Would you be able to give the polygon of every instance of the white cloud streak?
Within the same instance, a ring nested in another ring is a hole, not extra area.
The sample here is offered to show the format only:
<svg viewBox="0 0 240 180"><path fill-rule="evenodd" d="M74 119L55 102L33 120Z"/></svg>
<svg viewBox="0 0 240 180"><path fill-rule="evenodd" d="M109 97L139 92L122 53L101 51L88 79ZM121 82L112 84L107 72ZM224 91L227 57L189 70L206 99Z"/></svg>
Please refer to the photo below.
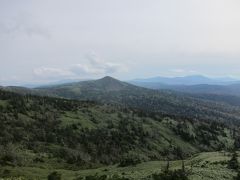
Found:
<svg viewBox="0 0 240 180"><path fill-rule="evenodd" d="M96 54L91 53L86 56L86 58L88 62L84 64L82 63L80 64L76 64L72 65L65 69L61 68L44 67L36 68L32 71L36 77L48 79L67 78L90 77L99 76L110 75L121 72L125 72L128 70L126 66L122 64L114 63L100 59Z"/></svg>
<svg viewBox="0 0 240 180"><path fill-rule="evenodd" d="M113 74L115 73L127 71L127 67L126 66L119 63L116 63L105 61L101 59L94 53L89 53L91 54L86 55L86 60L87 58L88 62L87 64L77 64L72 66L70 70L76 74L81 75L85 75L83 74L90 75L88 74L99 75L104 75Z"/></svg>
<svg viewBox="0 0 240 180"><path fill-rule="evenodd" d="M171 69L170 72L172 72L182 74L194 74L198 72L194 70L184 69Z"/></svg>
<svg viewBox="0 0 240 180"><path fill-rule="evenodd" d="M39 67L41 68L37 68L33 70L34 75L41 78L58 78L71 76L74 74L69 71L70 70L57 68L45 67Z"/></svg>

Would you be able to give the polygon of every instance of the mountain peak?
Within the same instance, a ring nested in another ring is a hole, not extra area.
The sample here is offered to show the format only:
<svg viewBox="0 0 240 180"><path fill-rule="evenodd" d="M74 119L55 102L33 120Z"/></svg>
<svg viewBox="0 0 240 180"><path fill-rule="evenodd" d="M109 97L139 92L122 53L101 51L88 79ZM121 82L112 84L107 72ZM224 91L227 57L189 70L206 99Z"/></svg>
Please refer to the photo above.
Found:
<svg viewBox="0 0 240 180"><path fill-rule="evenodd" d="M125 89L126 87L133 86L129 84L121 81L110 76L106 76L102 78L94 81L95 82L95 86L101 89L104 89L106 91L117 91Z"/></svg>
<svg viewBox="0 0 240 180"><path fill-rule="evenodd" d="M105 84L122 84L123 82L110 76L106 76L100 79L94 81L97 82Z"/></svg>
<svg viewBox="0 0 240 180"><path fill-rule="evenodd" d="M110 76L106 76L98 80L105 80L110 81L108 80L113 81L111 80L120 81Z"/></svg>

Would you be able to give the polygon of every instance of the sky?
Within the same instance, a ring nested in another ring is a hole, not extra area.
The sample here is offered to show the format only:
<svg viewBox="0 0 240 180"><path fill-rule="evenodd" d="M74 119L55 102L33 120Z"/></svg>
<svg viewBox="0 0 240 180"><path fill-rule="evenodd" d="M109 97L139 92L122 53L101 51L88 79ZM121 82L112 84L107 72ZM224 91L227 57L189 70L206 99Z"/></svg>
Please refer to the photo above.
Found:
<svg viewBox="0 0 240 180"><path fill-rule="evenodd" d="M105 0L0 0L0 85L9 85L29 83L42 83L67 79L87 79L98 78L108 75L124 80L157 76L180 76L200 74L212 77L222 77L227 76L240 78L240 0L234 0Z"/></svg>

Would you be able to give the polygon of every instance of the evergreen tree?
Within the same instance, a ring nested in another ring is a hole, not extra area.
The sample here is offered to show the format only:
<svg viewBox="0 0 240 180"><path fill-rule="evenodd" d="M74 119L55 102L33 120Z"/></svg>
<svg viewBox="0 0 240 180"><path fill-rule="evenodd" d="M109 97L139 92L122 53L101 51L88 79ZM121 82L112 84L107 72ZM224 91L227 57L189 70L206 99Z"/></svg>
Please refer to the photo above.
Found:
<svg viewBox="0 0 240 180"><path fill-rule="evenodd" d="M52 173L48 175L48 180L61 180L61 174L55 171L56 172L52 172Z"/></svg>
<svg viewBox="0 0 240 180"><path fill-rule="evenodd" d="M164 171L165 172L167 173L169 170L170 164L168 159L167 164Z"/></svg>
<svg viewBox="0 0 240 180"><path fill-rule="evenodd" d="M232 155L232 157L229 161L228 164L228 168L231 169L237 170L239 167L238 160L238 156L236 152L235 151Z"/></svg>
<svg viewBox="0 0 240 180"><path fill-rule="evenodd" d="M238 173L236 177L234 177L234 180L240 180L240 171L238 171Z"/></svg>
<svg viewBox="0 0 240 180"><path fill-rule="evenodd" d="M185 164L183 159L182 162L182 171L185 172Z"/></svg>

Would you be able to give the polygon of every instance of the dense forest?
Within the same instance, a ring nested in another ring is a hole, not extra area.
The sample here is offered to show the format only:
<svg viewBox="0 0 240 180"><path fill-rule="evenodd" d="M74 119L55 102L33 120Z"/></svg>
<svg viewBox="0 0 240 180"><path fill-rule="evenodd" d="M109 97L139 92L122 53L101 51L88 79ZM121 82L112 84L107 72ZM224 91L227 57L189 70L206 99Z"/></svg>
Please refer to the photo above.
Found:
<svg viewBox="0 0 240 180"><path fill-rule="evenodd" d="M3 90L0 90L0 124L1 128L0 135L0 148L2 153L0 155L0 166L38 166L42 163L54 164L54 167L72 169L72 170L101 167L105 165L118 164L123 167L153 160L178 160L190 157L196 153L205 151L228 150L232 150L238 148L240 144L239 139L239 129L231 127L217 121L213 121L193 119L176 115L168 114L152 111L143 111L140 107L139 109L122 106L121 104L115 106L105 103L98 103L90 101L81 101L50 97L37 96L33 95L21 95Z"/></svg>

